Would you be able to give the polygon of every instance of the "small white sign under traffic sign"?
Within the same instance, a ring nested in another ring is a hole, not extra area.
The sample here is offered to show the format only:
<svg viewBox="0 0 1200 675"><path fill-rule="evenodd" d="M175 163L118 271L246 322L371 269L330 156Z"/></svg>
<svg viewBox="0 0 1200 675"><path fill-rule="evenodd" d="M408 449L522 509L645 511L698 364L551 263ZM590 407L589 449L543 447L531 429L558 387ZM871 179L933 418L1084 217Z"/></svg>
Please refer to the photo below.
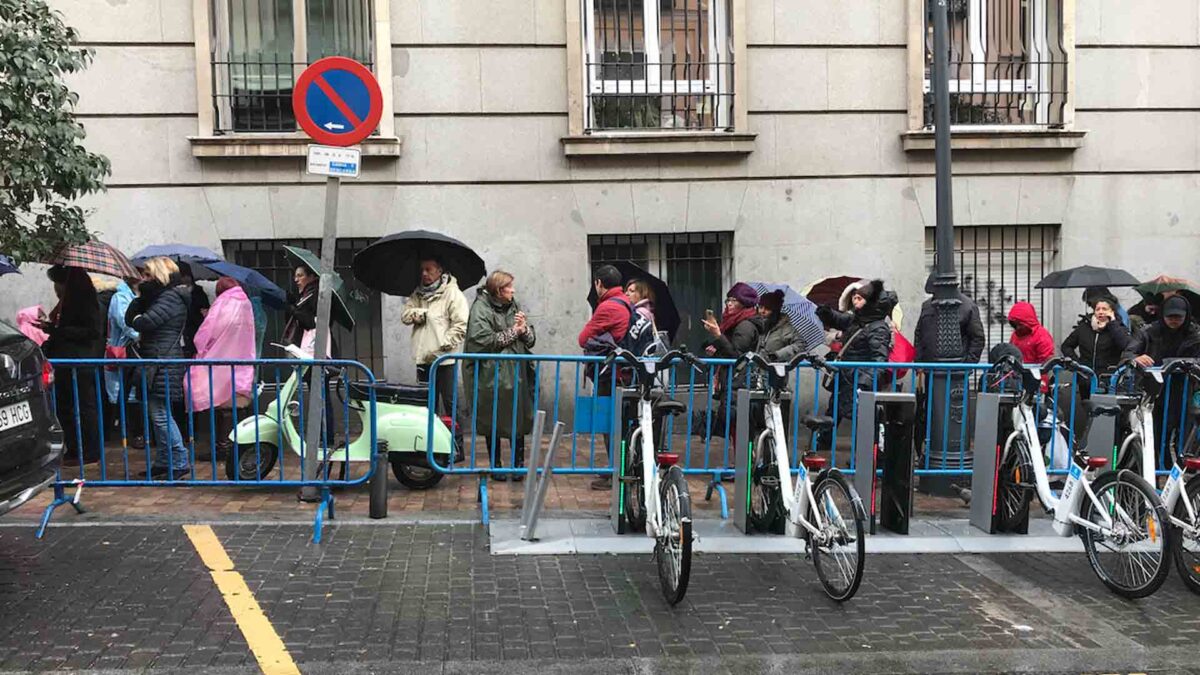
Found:
<svg viewBox="0 0 1200 675"><path fill-rule="evenodd" d="M355 148L335 147L319 145L309 145L307 156L307 174L334 177L356 178L360 175L361 151Z"/></svg>

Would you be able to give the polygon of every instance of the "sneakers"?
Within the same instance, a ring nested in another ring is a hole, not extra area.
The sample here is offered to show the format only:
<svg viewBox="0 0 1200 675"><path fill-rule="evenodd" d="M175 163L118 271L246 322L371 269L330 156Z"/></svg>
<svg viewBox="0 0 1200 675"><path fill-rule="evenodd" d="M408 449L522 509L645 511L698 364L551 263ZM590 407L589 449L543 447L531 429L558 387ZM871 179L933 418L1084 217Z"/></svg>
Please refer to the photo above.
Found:
<svg viewBox="0 0 1200 675"><path fill-rule="evenodd" d="M188 480L191 469L189 468L176 469L172 470L167 467L153 466L149 471L139 472L138 477L142 480Z"/></svg>

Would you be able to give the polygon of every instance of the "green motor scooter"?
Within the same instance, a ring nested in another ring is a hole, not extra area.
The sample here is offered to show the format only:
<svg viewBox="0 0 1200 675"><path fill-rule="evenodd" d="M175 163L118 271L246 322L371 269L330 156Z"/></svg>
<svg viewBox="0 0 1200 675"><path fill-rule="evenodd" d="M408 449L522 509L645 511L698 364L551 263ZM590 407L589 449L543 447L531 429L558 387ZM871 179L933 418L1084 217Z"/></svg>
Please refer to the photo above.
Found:
<svg viewBox="0 0 1200 675"><path fill-rule="evenodd" d="M397 480L410 489L430 489L441 481L444 475L428 464L425 439L429 428L428 389L422 386L382 383L348 382L345 387L349 410L358 415L362 431L346 445L331 445L320 459L323 474L325 462L370 462L372 450L370 439L370 395L373 388L376 396L375 416L377 441L386 442L391 466ZM224 464L228 480L259 481L269 475L279 459L281 442L293 455L300 456L302 431L297 428L300 415L299 394L308 365L295 368L280 390L277 400L261 407L259 414L239 421L229 437L238 450L228 456ZM433 423L434 453L440 466L448 466L454 449L453 422L448 418L436 416ZM275 345L286 350L293 359L311 361L312 357L294 346ZM343 478L347 468L343 463Z"/></svg>

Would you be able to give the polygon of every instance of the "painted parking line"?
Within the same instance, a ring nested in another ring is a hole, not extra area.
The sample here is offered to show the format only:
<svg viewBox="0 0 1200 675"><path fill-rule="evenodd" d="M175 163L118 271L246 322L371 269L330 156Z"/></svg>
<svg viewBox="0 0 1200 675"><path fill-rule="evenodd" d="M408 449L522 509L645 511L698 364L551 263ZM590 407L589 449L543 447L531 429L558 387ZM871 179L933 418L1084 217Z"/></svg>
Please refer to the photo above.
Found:
<svg viewBox="0 0 1200 675"><path fill-rule="evenodd" d="M299 675L300 672L279 635L257 602L241 574L234 569L234 565L211 527L207 525L184 525L183 528L203 562L208 568L230 611L263 672L269 675Z"/></svg>

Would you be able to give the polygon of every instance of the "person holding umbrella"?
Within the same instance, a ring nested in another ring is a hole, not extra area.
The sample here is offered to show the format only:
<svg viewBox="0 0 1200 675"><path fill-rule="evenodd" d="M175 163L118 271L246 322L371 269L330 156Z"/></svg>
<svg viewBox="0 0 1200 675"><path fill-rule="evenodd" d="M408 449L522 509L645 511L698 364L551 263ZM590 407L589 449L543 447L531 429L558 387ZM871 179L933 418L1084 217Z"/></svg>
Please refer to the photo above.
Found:
<svg viewBox="0 0 1200 675"><path fill-rule="evenodd" d="M285 310L287 317L282 338L285 344L300 347L303 343L304 333L315 329L316 325L319 283L319 275L304 265L298 265L293 272L293 279L297 290L296 294L289 294ZM330 350L331 354L338 353L331 333Z"/></svg>
<svg viewBox="0 0 1200 675"><path fill-rule="evenodd" d="M401 317L402 324L412 326L412 348L419 383L434 381L440 414L454 416L453 400L457 385L455 366L451 363L444 363L436 373L430 371L434 362L440 356L460 351L465 341L470 311L467 300L454 275L447 273L439 260L428 258L420 261L419 272L420 283L405 303Z"/></svg>
<svg viewBox="0 0 1200 675"><path fill-rule="evenodd" d="M471 433L485 438L494 461L492 466L499 469L504 463L499 441L508 438L514 455L513 468L522 468L525 462L525 436L531 432L533 416L533 393L537 386L535 370L531 361L480 361L477 367L467 368L464 377L468 391L478 389L477 427ZM513 274L497 269L488 278L484 288L479 289L471 309L465 341L465 352L475 354L529 354L536 343L534 328L516 300ZM497 473L492 476L497 481L507 481L507 474ZM519 483L525 476L515 473L513 480Z"/></svg>
<svg viewBox="0 0 1200 675"><path fill-rule="evenodd" d="M42 346L43 353L50 359L97 359L103 356L104 331L97 293L90 277L82 268L53 266L47 272L59 301L48 317L37 326L49 336ZM99 461L102 453L100 448L95 367L55 366L57 416L63 427L67 452L62 462L67 465L89 464Z"/></svg>

